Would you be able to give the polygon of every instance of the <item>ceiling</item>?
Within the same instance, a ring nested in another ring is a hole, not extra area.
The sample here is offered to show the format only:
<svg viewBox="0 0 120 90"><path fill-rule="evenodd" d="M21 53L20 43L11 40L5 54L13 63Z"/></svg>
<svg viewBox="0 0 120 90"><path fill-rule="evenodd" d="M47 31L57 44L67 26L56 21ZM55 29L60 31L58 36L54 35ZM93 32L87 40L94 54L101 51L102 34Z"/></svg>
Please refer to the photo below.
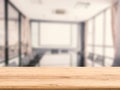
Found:
<svg viewBox="0 0 120 90"><path fill-rule="evenodd" d="M84 21L90 18L96 14L103 10L111 5L111 0L11 0L11 2L15 4L25 15L31 19L49 20L66 21L73 21L77 22ZM55 10L58 10L59 14L56 14Z"/></svg>

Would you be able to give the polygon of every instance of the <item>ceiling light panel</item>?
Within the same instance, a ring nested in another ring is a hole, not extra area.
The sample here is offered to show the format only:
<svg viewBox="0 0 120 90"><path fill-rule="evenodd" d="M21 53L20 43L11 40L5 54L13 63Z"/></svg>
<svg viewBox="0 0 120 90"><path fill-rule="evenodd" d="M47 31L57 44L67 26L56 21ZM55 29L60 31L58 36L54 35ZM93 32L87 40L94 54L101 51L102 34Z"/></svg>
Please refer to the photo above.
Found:
<svg viewBox="0 0 120 90"><path fill-rule="evenodd" d="M84 1L80 1L75 4L75 8L89 8L90 4L91 6L90 2Z"/></svg>
<svg viewBox="0 0 120 90"><path fill-rule="evenodd" d="M67 12L63 9L56 9L55 12L57 14L62 15L66 13Z"/></svg>
<svg viewBox="0 0 120 90"><path fill-rule="evenodd" d="M38 4L42 4L44 2L41 0L31 0L31 3Z"/></svg>

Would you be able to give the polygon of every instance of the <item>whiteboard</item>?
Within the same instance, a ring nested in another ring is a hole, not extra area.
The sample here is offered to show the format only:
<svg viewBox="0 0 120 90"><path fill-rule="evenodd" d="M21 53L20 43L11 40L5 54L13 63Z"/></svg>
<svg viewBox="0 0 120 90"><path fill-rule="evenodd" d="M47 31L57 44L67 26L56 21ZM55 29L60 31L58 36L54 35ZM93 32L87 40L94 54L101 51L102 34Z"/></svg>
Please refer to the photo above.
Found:
<svg viewBox="0 0 120 90"><path fill-rule="evenodd" d="M58 23L60 24L56 23L41 23L40 26L40 45L45 46L71 46L72 41L72 37L71 39L72 36L72 34L71 25L69 24L62 24Z"/></svg>

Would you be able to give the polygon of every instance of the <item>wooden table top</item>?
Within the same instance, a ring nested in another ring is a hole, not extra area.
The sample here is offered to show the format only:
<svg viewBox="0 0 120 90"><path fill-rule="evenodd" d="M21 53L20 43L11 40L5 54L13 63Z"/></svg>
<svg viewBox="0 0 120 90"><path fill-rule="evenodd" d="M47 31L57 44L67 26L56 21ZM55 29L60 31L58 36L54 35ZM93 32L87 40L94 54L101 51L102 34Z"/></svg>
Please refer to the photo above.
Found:
<svg viewBox="0 0 120 90"><path fill-rule="evenodd" d="M120 68L73 68L61 68L57 67L51 68L46 67L42 68L38 67L37 68L33 67L35 68L0 68L0 90L37 90L65 90L63 89L68 90L120 90Z"/></svg>

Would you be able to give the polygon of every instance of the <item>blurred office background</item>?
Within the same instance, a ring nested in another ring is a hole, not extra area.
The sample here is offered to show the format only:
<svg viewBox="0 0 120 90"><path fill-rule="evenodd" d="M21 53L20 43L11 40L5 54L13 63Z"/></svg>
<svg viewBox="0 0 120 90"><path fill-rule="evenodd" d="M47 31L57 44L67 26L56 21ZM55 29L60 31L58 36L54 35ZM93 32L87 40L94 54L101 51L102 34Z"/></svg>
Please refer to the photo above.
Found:
<svg viewBox="0 0 120 90"><path fill-rule="evenodd" d="M119 18L120 14L120 0L0 0L0 66L5 66L16 67L20 66L25 67L52 67L56 66L65 67L103 67L120 66L120 45L119 47L120 39L119 35L120 31L120 22Z"/></svg>

